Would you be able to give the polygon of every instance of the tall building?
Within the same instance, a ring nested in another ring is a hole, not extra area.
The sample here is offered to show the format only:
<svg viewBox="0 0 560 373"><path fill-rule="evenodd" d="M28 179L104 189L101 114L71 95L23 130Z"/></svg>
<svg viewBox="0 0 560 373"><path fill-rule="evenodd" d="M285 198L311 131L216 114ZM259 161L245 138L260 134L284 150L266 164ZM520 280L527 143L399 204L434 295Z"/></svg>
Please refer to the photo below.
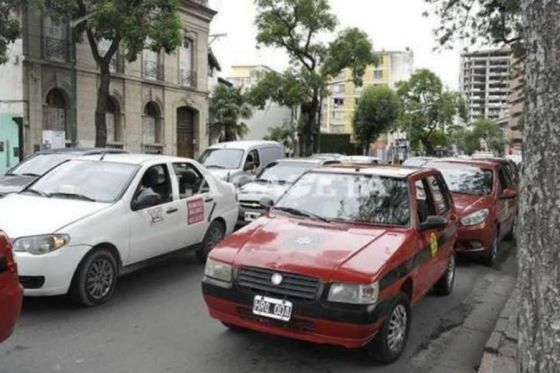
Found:
<svg viewBox="0 0 560 373"><path fill-rule="evenodd" d="M268 102L266 106L263 110L257 109L253 109L253 116L245 122L249 130L248 134L243 138L246 140L261 140L269 134L269 129L287 123L297 120L297 110L289 107L283 106L273 102ZM236 87L244 89L249 89L258 83L261 76L268 72L275 72L270 67L263 65L237 65L231 67L231 75L226 79Z"/></svg>
<svg viewBox="0 0 560 373"><path fill-rule="evenodd" d="M490 119L496 121L502 121L509 116L509 97L511 93L511 86L510 82L511 76L512 57L510 49L494 49L471 52L463 54L461 60L461 72L460 83L461 91L466 101L468 111L467 122L469 124L480 118Z"/></svg>
<svg viewBox="0 0 560 373"><path fill-rule="evenodd" d="M511 94L509 99L510 107L510 113L508 127L509 152L518 152L522 150L522 130L524 107L526 82L525 81L525 69L524 62L514 59L513 64L511 86Z"/></svg>
<svg viewBox="0 0 560 373"><path fill-rule="evenodd" d="M170 54L145 49L132 64L125 61L124 50L119 50L112 63L112 78L107 108L108 146L138 152L194 157L206 148L208 141L208 42L209 26L216 12L208 8L208 0L180 0L178 12L182 25L182 45ZM21 147L25 155L47 146L93 146L95 139L94 118L99 72L86 41L77 44L75 64L71 56L72 49L68 24L56 24L34 7L21 11L22 38L11 46L9 62L0 68L0 119L20 128L21 135L10 151L15 154ZM101 50L109 45L101 41L98 46Z"/></svg>
<svg viewBox="0 0 560 373"><path fill-rule="evenodd" d="M352 78L352 73L350 69L346 69L329 83L330 87L329 96L324 99L321 111L321 133L348 134L353 134L353 129L352 122L357 102L364 87L376 85L386 85L394 89L397 82L408 80L414 71L414 56L411 51L389 52L379 52L380 62L378 66L368 66L364 75L362 87L356 87Z"/></svg>

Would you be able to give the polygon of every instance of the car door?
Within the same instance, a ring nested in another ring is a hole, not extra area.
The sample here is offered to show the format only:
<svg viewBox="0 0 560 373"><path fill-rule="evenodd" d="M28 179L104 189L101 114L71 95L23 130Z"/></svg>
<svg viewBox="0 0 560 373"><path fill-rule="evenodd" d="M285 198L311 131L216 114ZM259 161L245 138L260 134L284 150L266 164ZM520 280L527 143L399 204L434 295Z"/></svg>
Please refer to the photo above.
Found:
<svg viewBox="0 0 560 373"><path fill-rule="evenodd" d="M178 246L184 248L192 246L201 242L209 224L209 220L216 210L217 203L210 186L200 170L194 164L186 162L173 162L173 170L178 184L179 214L179 223L180 228L178 238Z"/></svg>
<svg viewBox="0 0 560 373"><path fill-rule="evenodd" d="M130 227L130 257L132 263L139 262L175 250L177 245L177 241L179 218L179 212L176 201L173 197L173 185L169 168L167 164L161 163L146 168L138 182L130 205L129 221ZM155 193L160 198L159 202L146 206L135 206L142 195Z"/></svg>
<svg viewBox="0 0 560 373"><path fill-rule="evenodd" d="M498 218L500 225L500 239L511 230L516 212L517 208L516 199L504 198L504 191L507 189L514 189L513 183L507 174L504 168L500 167L498 171L498 199L497 203L498 207Z"/></svg>

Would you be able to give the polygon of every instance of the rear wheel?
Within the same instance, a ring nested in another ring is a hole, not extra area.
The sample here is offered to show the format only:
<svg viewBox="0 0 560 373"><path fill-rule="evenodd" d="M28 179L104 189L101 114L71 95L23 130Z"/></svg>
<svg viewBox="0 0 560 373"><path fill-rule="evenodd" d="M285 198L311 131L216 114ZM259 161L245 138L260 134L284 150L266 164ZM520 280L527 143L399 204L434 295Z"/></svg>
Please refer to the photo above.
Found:
<svg viewBox="0 0 560 373"><path fill-rule="evenodd" d="M209 227L206 233L200 248L196 253L197 259L200 263L205 263L207 259L208 255L213 248L224 239L225 233L225 229L223 225L218 221L213 221Z"/></svg>
<svg viewBox="0 0 560 373"><path fill-rule="evenodd" d="M446 271L436 284L434 287L435 293L442 296L449 295L452 291L454 284L455 280L456 266L456 261L455 254L452 254L449 259Z"/></svg>
<svg viewBox="0 0 560 373"><path fill-rule="evenodd" d="M407 295L403 293L399 293L396 298L394 305L374 340L367 345L366 349L370 357L379 362L386 364L392 363L400 357L406 345L409 334L411 322L411 314L410 301Z"/></svg>
<svg viewBox="0 0 560 373"><path fill-rule="evenodd" d="M117 260L112 252L106 249L97 249L86 257L79 266L72 283L69 294L72 300L82 306L91 307L99 305L104 303L111 299L114 293L116 286L118 274L118 269Z"/></svg>
<svg viewBox="0 0 560 373"><path fill-rule="evenodd" d="M496 231L496 234L492 243L491 249L490 250L488 254L483 260L484 264L489 267L493 267L495 265L498 255L499 250L498 231Z"/></svg>
<svg viewBox="0 0 560 373"><path fill-rule="evenodd" d="M516 239L517 227L517 217L515 217L513 222L511 230L505 238L505 239L509 241L513 241Z"/></svg>

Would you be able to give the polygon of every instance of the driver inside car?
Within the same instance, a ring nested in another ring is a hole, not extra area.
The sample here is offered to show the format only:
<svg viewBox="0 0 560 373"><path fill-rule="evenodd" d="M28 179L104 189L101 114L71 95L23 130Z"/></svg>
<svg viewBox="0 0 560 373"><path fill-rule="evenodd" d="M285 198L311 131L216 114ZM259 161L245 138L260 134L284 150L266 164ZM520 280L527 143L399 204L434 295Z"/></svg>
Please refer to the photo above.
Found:
<svg viewBox="0 0 560 373"><path fill-rule="evenodd" d="M137 202L151 195L156 195L161 201L161 195L155 192L155 188L159 185L159 174L156 168L151 168L146 171L143 177L136 198Z"/></svg>

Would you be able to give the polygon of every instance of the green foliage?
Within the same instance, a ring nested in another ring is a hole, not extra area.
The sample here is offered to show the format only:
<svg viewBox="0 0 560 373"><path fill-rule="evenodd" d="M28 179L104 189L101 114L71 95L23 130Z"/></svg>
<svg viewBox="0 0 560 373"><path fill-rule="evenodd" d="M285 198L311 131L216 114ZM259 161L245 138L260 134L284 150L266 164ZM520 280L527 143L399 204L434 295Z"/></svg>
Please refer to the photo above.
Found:
<svg viewBox="0 0 560 373"><path fill-rule="evenodd" d="M453 132L452 137L458 148L466 154L471 155L477 151L483 150L491 152L495 154L503 154L506 143L506 140L504 132L496 122L486 119L478 119L470 129L458 129Z"/></svg>
<svg viewBox="0 0 560 373"><path fill-rule="evenodd" d="M241 139L248 133L248 126L240 120L245 119L249 119L252 115L252 110L240 88L230 87L223 85L217 86L210 99L210 105L209 109L210 115L210 135L213 140L230 141Z"/></svg>
<svg viewBox="0 0 560 373"><path fill-rule="evenodd" d="M467 40L471 45L484 44L511 44L516 52L522 52L521 0L425 0L430 6L432 13L440 18L442 24L434 31L441 46L450 48L456 39ZM426 15L431 14L426 11Z"/></svg>
<svg viewBox="0 0 560 373"><path fill-rule="evenodd" d="M399 83L397 92L402 102L402 111L398 121L399 128L408 134L412 147L418 151L422 148L429 155L435 154L436 146L443 145L447 142L437 130L441 131L445 137L446 128L452 125L457 116L465 119L466 112L464 100L456 93L444 90L440 78L429 70L420 70L407 81Z"/></svg>
<svg viewBox="0 0 560 373"><path fill-rule="evenodd" d="M464 129L465 128L460 128L453 131L451 135L452 141L457 147L458 150L470 156L471 155L481 148L480 139L476 138L472 130Z"/></svg>
<svg viewBox="0 0 560 373"><path fill-rule="evenodd" d="M287 152L294 153L297 142L297 126L293 123L284 123L282 125L270 128L268 129L269 134L263 139L267 140L276 141L282 143Z"/></svg>
<svg viewBox="0 0 560 373"><path fill-rule="evenodd" d="M351 135L347 134L324 134L324 133L320 135L320 153L335 153L347 155L351 155L358 154L356 148L351 139Z"/></svg>
<svg viewBox="0 0 560 373"><path fill-rule="evenodd" d="M392 127L399 115L400 107L400 102L399 98L395 92L386 86L372 86L363 90L353 117L354 134L360 145L364 147L374 141L382 134Z"/></svg>
<svg viewBox="0 0 560 373"><path fill-rule="evenodd" d="M16 0L0 0L0 65L5 63L7 60L7 52L8 46L18 38L20 34L20 26L18 20L13 17L13 12L17 10L19 6L23 5L28 1Z"/></svg>
<svg viewBox="0 0 560 373"><path fill-rule="evenodd" d="M301 153L311 154L314 134L319 132L317 126L317 119L320 108L320 98L326 93L329 80L346 68L351 68L355 82L360 85L363 74L367 66L378 61L372 51L372 46L365 33L355 28L343 29L330 44L325 41L334 32L337 22L327 0L256 0L257 10L256 24L258 29L257 40L258 46L281 48L287 53L291 61L291 67L283 74L271 73L265 75L250 94L251 101L261 108L269 99L281 104L291 106L300 106L303 120L299 126Z"/></svg>

